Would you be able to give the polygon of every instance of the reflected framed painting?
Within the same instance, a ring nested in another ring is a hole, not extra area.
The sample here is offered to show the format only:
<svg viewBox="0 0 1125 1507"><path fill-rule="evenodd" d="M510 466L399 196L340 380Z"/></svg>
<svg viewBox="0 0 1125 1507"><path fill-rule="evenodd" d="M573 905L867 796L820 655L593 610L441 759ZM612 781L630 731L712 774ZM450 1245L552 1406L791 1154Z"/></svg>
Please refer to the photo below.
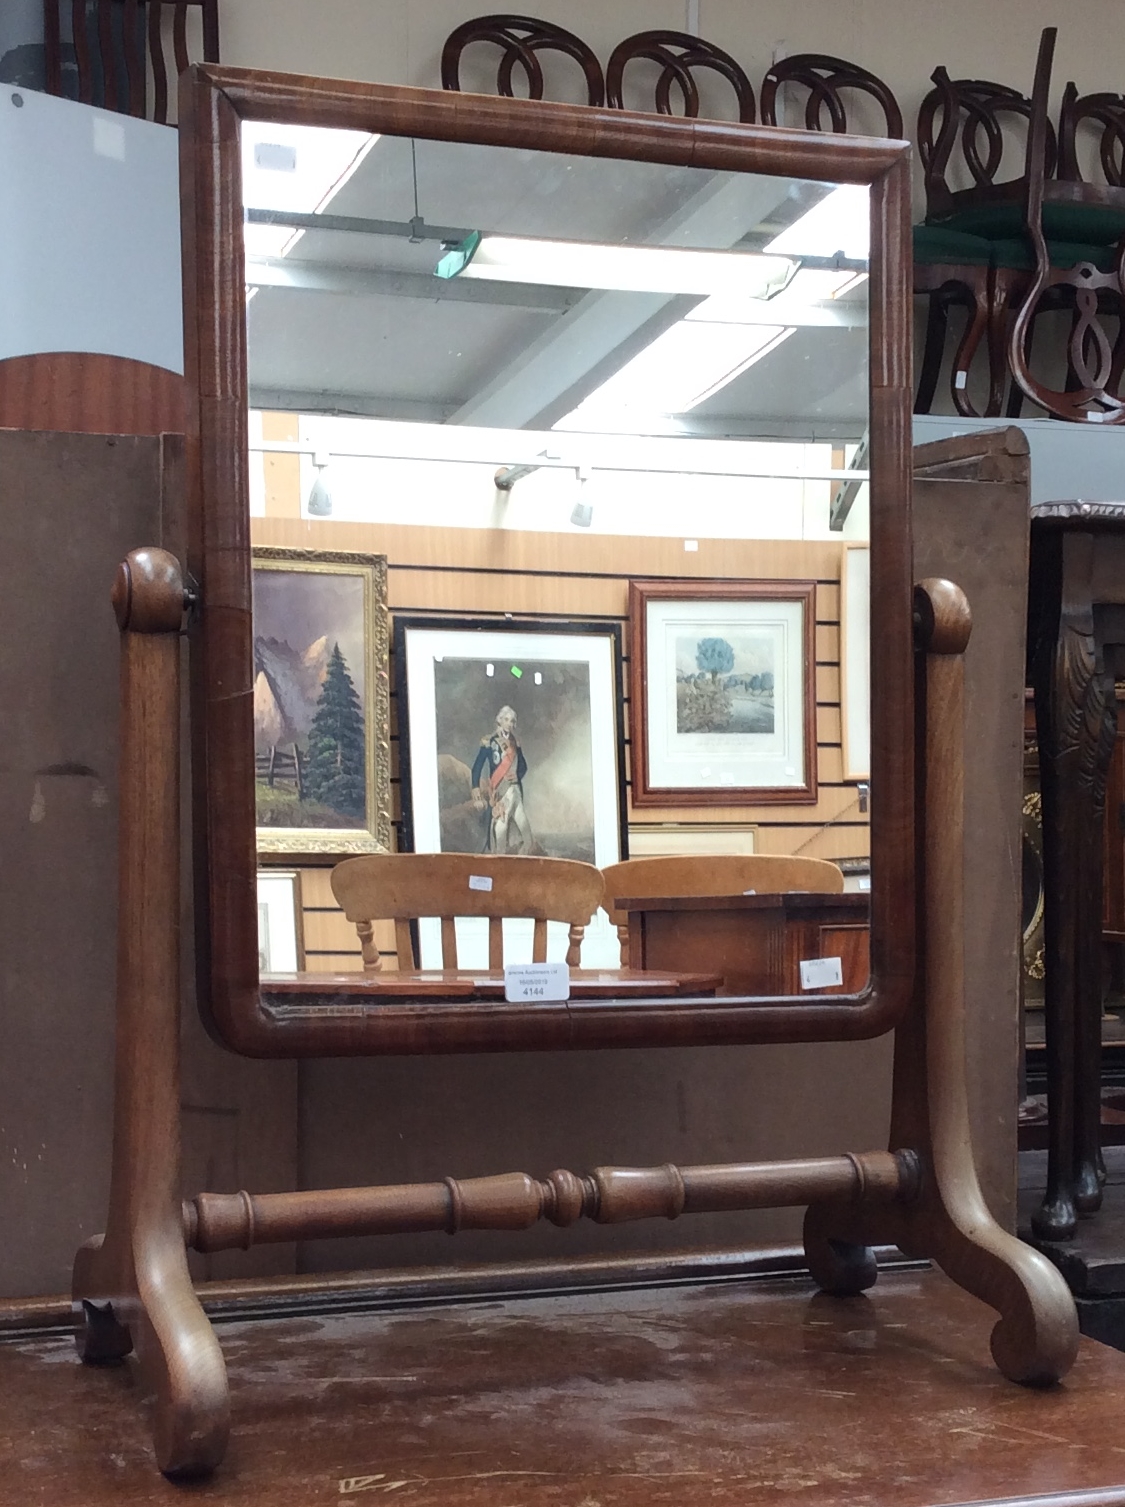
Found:
<svg viewBox="0 0 1125 1507"><path fill-rule="evenodd" d="M253 685L256 830L258 854L323 855L389 851L391 844L387 580L385 556L255 547L252 559Z"/></svg>
<svg viewBox="0 0 1125 1507"><path fill-rule="evenodd" d="M395 619L394 652L402 786L403 848L421 852L518 853L580 860L602 867L626 856L620 628L567 623L491 623L435 618Z"/></svg>
<svg viewBox="0 0 1125 1507"><path fill-rule="evenodd" d="M632 801L633 807L722 806L814 803L817 798L815 715L815 585L814 581L642 580L629 582L630 729L633 764Z"/></svg>

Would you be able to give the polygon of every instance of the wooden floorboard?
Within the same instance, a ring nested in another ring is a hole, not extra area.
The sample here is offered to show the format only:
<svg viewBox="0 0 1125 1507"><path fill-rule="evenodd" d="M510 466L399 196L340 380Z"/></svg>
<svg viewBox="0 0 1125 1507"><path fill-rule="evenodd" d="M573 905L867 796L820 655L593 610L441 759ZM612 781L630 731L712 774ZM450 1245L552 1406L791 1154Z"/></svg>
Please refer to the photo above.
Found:
<svg viewBox="0 0 1125 1507"><path fill-rule="evenodd" d="M698 1504L809 1507L916 1507L1002 1501L1039 1502L1066 1491L1066 1507L1125 1503L1125 1356L1088 1340L1067 1383L1048 1391L1023 1390L1001 1379L988 1358L991 1312L928 1269L885 1274L870 1296L841 1301L814 1294L805 1279L472 1302L402 1311L225 1323L220 1331L231 1379L234 1427L227 1459L214 1479L188 1487L170 1485L153 1468L136 1376L131 1367L83 1368L64 1334L0 1343L0 1503L76 1507L201 1501L274 1507L397 1501L416 1507L694 1507Z"/></svg>

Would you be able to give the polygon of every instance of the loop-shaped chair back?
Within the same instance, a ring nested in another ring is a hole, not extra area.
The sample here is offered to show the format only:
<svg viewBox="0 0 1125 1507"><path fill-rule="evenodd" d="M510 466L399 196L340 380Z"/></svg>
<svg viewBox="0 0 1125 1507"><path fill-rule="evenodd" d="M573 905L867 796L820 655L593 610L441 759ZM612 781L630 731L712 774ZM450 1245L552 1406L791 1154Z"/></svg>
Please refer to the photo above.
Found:
<svg viewBox="0 0 1125 1507"><path fill-rule="evenodd" d="M503 967L503 917L533 918L533 961L546 961L547 921L567 922L570 929L566 962L577 967L585 928L602 902L604 878L595 866L575 861L531 856L450 854L370 854L344 860L332 870L331 884L334 895L359 935L365 970L377 971L382 967L374 935L375 920L393 920L400 970L418 967L409 923L423 918L441 918L442 967L457 968L455 917L487 917L489 921L489 969Z"/></svg>
<svg viewBox="0 0 1125 1507"><path fill-rule="evenodd" d="M507 97L514 97L513 77L516 64L523 70L529 98L543 99L545 82L538 54L542 52L561 53L578 63L584 73L588 105L601 106L605 99L605 84L600 62L588 45L575 34L553 23L514 14L496 14L475 18L460 25L448 36L441 54L441 77L443 90L460 91L460 61L465 48L479 42L488 42L502 49L497 68L497 94Z"/></svg>
<svg viewBox="0 0 1125 1507"><path fill-rule="evenodd" d="M1078 140L1081 128L1089 122L1097 134L1097 157L1107 186L1115 188L1125 187L1125 96L1107 92L1079 96L1075 83L1071 82L1065 87L1059 118L1057 180L1078 183L1086 182L1079 159Z"/></svg>
<svg viewBox="0 0 1125 1507"><path fill-rule="evenodd" d="M843 873L834 863L810 857L760 854L742 855L707 855L643 857L624 861L604 868L605 893L603 902L623 946L627 943L628 913L617 908L621 898L703 897L742 894L751 891L767 895L799 890L834 894L843 891Z"/></svg>
<svg viewBox="0 0 1125 1507"><path fill-rule="evenodd" d="M683 114L692 119L700 113L700 95L692 70L702 68L716 72L730 83L735 93L739 122L754 123L756 118L755 96L749 78L735 59L717 46L691 34L668 30L651 30L628 37L616 46L606 66L606 97L610 108L623 109L624 74L627 65L635 60L644 59L657 63L661 69L654 86L654 107L659 114L674 115L671 93L673 83L678 85L682 96Z"/></svg>
<svg viewBox="0 0 1125 1507"><path fill-rule="evenodd" d="M961 209L1004 199L1018 205L1026 182L1028 141L1033 125L1033 101L1012 87L987 80L951 79L945 67L938 67L931 76L935 87L924 98L918 116L916 143L923 168L927 222L941 221ZM1045 155L1047 172L1053 172L1057 156L1057 141L1053 126L1045 119ZM1014 177L998 180L1005 161L1016 157L1020 168ZM1013 123L1026 137L1022 143L1012 138Z"/></svg>
<svg viewBox="0 0 1125 1507"><path fill-rule="evenodd" d="M828 55L804 53L780 60L768 70L761 83L760 104L762 124L777 125L779 90L799 87L808 90L803 123L808 130L844 134L855 127L849 125L846 92L857 91L873 98L882 110L886 129L882 134L893 139L903 138L903 116L894 94L885 82L859 65Z"/></svg>

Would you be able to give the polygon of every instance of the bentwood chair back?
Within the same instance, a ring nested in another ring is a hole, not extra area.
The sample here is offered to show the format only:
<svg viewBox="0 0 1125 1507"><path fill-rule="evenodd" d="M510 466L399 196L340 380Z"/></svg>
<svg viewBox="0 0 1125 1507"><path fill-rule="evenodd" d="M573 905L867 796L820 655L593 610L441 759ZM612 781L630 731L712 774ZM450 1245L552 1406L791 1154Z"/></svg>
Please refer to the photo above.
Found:
<svg viewBox="0 0 1125 1507"><path fill-rule="evenodd" d="M756 854L730 855L657 856L627 860L603 869L605 884L604 904L624 950L628 940L628 914L617 907L621 898L701 897L742 894L751 891L766 894L800 891L838 893L843 890L843 872L831 862L810 857Z"/></svg>
<svg viewBox="0 0 1125 1507"><path fill-rule="evenodd" d="M374 937L375 920L393 920L400 971L418 967L410 923L424 918L441 918L442 968L457 968L456 917L487 917L489 921L489 969L500 969L504 963L503 918L533 919L533 962L546 961L548 920L569 924L567 964L578 967L585 928L603 900L604 879L596 867L578 861L515 855L423 854L373 854L346 859L331 874L332 891L360 937L365 971L380 971L381 963Z"/></svg>

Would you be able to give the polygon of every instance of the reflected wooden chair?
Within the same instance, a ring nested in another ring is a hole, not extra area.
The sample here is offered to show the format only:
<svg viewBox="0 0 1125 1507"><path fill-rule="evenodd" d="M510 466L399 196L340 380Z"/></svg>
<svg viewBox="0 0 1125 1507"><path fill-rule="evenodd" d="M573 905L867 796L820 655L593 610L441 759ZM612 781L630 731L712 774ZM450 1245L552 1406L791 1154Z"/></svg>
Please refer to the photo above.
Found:
<svg viewBox="0 0 1125 1507"><path fill-rule="evenodd" d="M629 64L642 59L657 63L662 68L653 85L653 105L658 113L669 115L676 113L672 104L672 84L678 85L682 100L682 114L691 118L700 116L701 99L692 70L705 69L717 73L731 85L735 93L738 121L753 124L756 119L755 95L749 78L735 59L717 46L691 34L670 30L650 30L627 37L615 47L606 66L606 101L611 108L624 109L624 73Z"/></svg>
<svg viewBox="0 0 1125 1507"><path fill-rule="evenodd" d="M177 78L192 63L189 29L201 32L203 62L219 62L219 0L97 0L43 0L46 92L113 111L169 124L169 96L175 93ZM67 36L60 12L65 13Z"/></svg>
<svg viewBox="0 0 1125 1507"><path fill-rule="evenodd" d="M461 91L460 71L462 55L468 47L478 43L489 43L502 49L497 65L496 92L501 96L514 97L513 81L516 65L523 71L529 98L544 98L545 80L538 54L545 52L559 53L578 62L584 76L588 105L601 106L605 99L605 84L600 62L588 45L575 34L553 23L514 14L493 14L472 19L455 28L446 39L441 56L441 77L443 90Z"/></svg>
<svg viewBox="0 0 1125 1507"><path fill-rule="evenodd" d="M456 917L487 917L489 921L489 969L499 970L504 964L503 918L529 918L534 921L532 962L546 961L548 920L569 924L566 963L578 968L584 930L602 902L604 882L601 872L591 865L571 860L512 855L426 854L370 854L347 859L335 867L330 878L333 893L359 934L365 971L381 971L382 963L374 935L375 921L393 920L399 970L418 968L411 923L424 918L440 918L443 969L459 967L455 923Z"/></svg>
<svg viewBox="0 0 1125 1507"><path fill-rule="evenodd" d="M605 884L604 905L618 933L624 959L628 943L628 914L617 907L621 898L699 897L743 894L752 890L766 895L795 891L840 893L844 886L842 871L833 863L811 857L757 854L733 855L654 856L627 860L603 869Z"/></svg>

